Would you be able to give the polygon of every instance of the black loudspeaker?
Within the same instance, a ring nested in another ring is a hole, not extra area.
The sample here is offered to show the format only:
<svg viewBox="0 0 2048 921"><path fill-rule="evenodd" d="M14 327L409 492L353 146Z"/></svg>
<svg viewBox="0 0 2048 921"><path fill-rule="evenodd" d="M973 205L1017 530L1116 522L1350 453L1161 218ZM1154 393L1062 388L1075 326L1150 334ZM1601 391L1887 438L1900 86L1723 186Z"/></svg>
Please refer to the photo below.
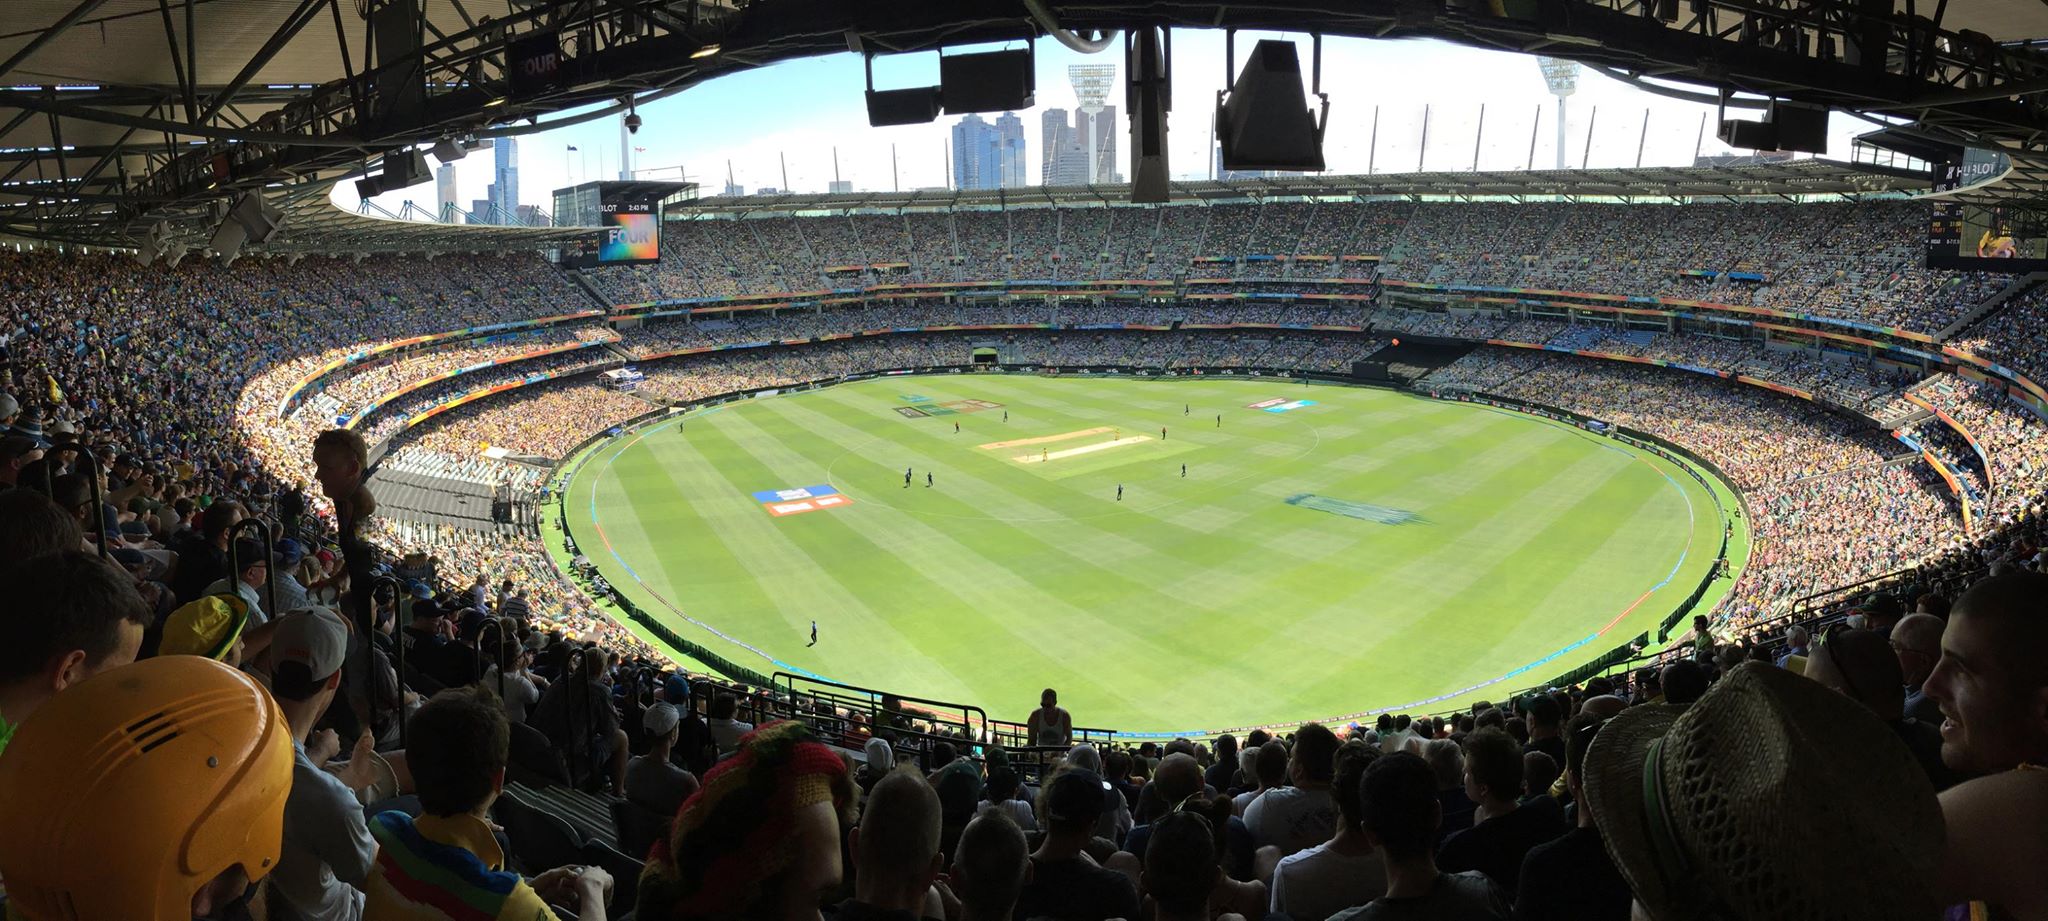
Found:
<svg viewBox="0 0 2048 921"><path fill-rule="evenodd" d="M358 194L365 199L381 193L405 188L428 181L431 177L424 154L416 149L407 148L388 151L384 154L381 173L358 180L355 184Z"/></svg>
<svg viewBox="0 0 2048 921"><path fill-rule="evenodd" d="M209 248L226 263L232 262L245 244L252 242L260 244L273 238L282 225L283 215L256 192L247 192L239 196L227 210L209 241Z"/></svg>
<svg viewBox="0 0 2048 921"><path fill-rule="evenodd" d="M868 90L866 94L867 109L871 126L876 127L929 123L937 118L941 110L939 86L928 86L907 89L889 90Z"/></svg>
<svg viewBox="0 0 2048 921"><path fill-rule="evenodd" d="M404 188L428 181L431 177L424 153L412 148L389 151L384 155L382 175L384 184L387 190Z"/></svg>
<svg viewBox="0 0 2048 921"><path fill-rule="evenodd" d="M1031 52L1026 49L942 56L940 60L941 94L945 111L950 114L1014 111L1033 108L1035 85Z"/></svg>
<svg viewBox="0 0 2048 921"><path fill-rule="evenodd" d="M376 87L371 118L372 123L387 130L423 125L426 119L425 58L417 54L421 47L424 16L420 0L385 0L367 14L374 39L378 67L375 78Z"/></svg>
<svg viewBox="0 0 2048 921"><path fill-rule="evenodd" d="M1260 40L1216 115L1216 127L1225 170L1322 171L1326 168L1322 150L1323 130L1307 107L1300 66L1294 45L1283 40Z"/></svg>
<svg viewBox="0 0 2048 921"><path fill-rule="evenodd" d="M268 242L282 225L283 214L266 202L260 193L250 192L242 195L230 210L228 220L241 226L246 232L249 240L258 244Z"/></svg>
<svg viewBox="0 0 2048 921"><path fill-rule="evenodd" d="M450 138L443 138L436 143L432 150L432 154L439 162L446 164L462 159L467 156L467 149Z"/></svg>
<svg viewBox="0 0 2048 921"><path fill-rule="evenodd" d="M1766 120L1776 130L1776 150L1823 154L1827 152L1827 140L1828 112L1825 108L1775 100L1768 107Z"/></svg>
<svg viewBox="0 0 2048 921"><path fill-rule="evenodd" d="M1776 150L1778 141L1775 126L1766 122L1723 120L1718 125L1717 136L1722 142L1732 147L1755 150Z"/></svg>

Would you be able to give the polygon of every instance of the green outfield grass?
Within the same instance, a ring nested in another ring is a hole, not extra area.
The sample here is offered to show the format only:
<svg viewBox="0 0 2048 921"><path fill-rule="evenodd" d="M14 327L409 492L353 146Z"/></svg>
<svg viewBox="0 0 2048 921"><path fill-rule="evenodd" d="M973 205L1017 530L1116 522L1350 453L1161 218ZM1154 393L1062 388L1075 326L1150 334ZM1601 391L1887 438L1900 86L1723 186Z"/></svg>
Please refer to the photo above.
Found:
<svg viewBox="0 0 2048 921"><path fill-rule="evenodd" d="M569 486L569 526L607 578L682 636L763 673L785 668L917 696L979 705L996 717L1021 719L1051 685L1081 725L1136 731L1202 730L1296 722L1414 704L1455 692L1496 697L1557 675L1656 625L1711 568L1724 523L1708 490L1667 460L1546 419L1383 390L1256 379L1047 378L1019 375L939 375L888 378L738 403L659 423L599 446ZM777 518L753 493L832 485L851 503ZM970 399L1001 407L911 419L898 411ZM1247 407L1276 399L1316 401L1281 414ZM983 445L1064 435L1060 439L1001 448Z"/></svg>

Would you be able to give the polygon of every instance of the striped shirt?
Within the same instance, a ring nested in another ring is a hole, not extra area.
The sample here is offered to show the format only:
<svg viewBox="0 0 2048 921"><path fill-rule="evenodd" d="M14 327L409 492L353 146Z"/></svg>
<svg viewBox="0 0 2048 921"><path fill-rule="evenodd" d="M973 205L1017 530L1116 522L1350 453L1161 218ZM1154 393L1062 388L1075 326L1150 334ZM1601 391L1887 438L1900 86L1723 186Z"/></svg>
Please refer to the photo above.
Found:
<svg viewBox="0 0 2048 921"><path fill-rule="evenodd" d="M531 614L528 604L524 597L515 595L507 598L501 606L500 615L518 621L523 622L529 619Z"/></svg>
<svg viewBox="0 0 2048 921"><path fill-rule="evenodd" d="M488 825L472 815L411 817L392 810L370 819L369 828L380 847L370 876L363 919L373 921L558 921L556 916L518 873L504 869L504 856Z"/></svg>

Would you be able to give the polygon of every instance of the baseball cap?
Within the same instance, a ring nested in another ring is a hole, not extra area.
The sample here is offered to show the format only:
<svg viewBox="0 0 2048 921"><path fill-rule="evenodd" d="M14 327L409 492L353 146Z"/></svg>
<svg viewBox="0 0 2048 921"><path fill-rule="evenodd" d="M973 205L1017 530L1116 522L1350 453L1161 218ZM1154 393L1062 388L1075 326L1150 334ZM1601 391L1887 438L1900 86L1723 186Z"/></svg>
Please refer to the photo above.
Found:
<svg viewBox="0 0 2048 921"><path fill-rule="evenodd" d="M160 557L135 548L124 546L118 546L110 549L110 556L132 572L136 572L144 580L153 581L162 577L168 570L168 566Z"/></svg>
<svg viewBox="0 0 2048 921"><path fill-rule="evenodd" d="M297 565L304 557L304 551L298 541L288 538L278 540L274 546L274 561L278 566L289 567Z"/></svg>
<svg viewBox="0 0 2048 921"><path fill-rule="evenodd" d="M647 732L654 736L663 736L675 729L681 719L676 707L664 702L657 702L645 710L643 716L643 725Z"/></svg>
<svg viewBox="0 0 2048 921"><path fill-rule="evenodd" d="M234 544L235 562L243 569L256 565L269 565L269 556L261 542L250 539L237 539Z"/></svg>
<svg viewBox="0 0 2048 921"><path fill-rule="evenodd" d="M0 439L0 462L11 461L24 456L40 447L34 438L23 435L8 435ZM5 413L0 413L0 417L4 417Z"/></svg>
<svg viewBox="0 0 2048 921"><path fill-rule="evenodd" d="M122 538L139 542L147 540L151 537L151 532L147 523L139 520L132 520L121 523L119 530Z"/></svg>
<svg viewBox="0 0 2048 921"><path fill-rule="evenodd" d="M415 580L408 585L408 590L416 600L431 600L434 596L432 589L423 581Z"/></svg>
<svg viewBox="0 0 2048 921"><path fill-rule="evenodd" d="M672 673L664 679L664 696L669 703L679 705L687 705L691 696L691 686L689 680L680 673Z"/></svg>
<svg viewBox="0 0 2048 921"><path fill-rule="evenodd" d="M13 415L19 412L20 406L15 397L10 393L0 392L0 420Z"/></svg>
<svg viewBox="0 0 2048 921"><path fill-rule="evenodd" d="M308 677L315 682L323 681L341 669L346 655L349 631L347 624L336 611L329 607L314 605L293 610L280 617L272 635L271 652L274 665L281 666L287 663L297 663L306 667Z"/></svg>
<svg viewBox="0 0 2048 921"><path fill-rule="evenodd" d="M1049 819L1065 822L1095 821L1104 811L1104 798L1107 793L1106 785L1100 775L1084 769L1064 771L1052 781L1046 795L1046 810Z"/></svg>
<svg viewBox="0 0 2048 921"><path fill-rule="evenodd" d="M162 655L196 655L223 661L236 646L249 619L248 604L236 595L209 595L182 606L173 611L165 623L160 648Z"/></svg>
<svg viewBox="0 0 2048 921"><path fill-rule="evenodd" d="M63 420L59 420L51 423L48 430L50 434L76 434L76 428L71 422Z"/></svg>

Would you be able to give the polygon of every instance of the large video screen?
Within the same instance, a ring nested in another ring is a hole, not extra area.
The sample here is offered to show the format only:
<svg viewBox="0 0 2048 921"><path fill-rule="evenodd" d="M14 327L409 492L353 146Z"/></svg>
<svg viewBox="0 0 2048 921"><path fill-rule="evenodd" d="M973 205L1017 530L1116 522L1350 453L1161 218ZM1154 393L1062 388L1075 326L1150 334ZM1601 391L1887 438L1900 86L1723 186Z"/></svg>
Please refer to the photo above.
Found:
<svg viewBox="0 0 2048 921"><path fill-rule="evenodd" d="M2048 215L2032 211L1939 200L1932 205L1927 243L1928 267L1936 268L2021 273L2048 269Z"/></svg>
<svg viewBox="0 0 2048 921"><path fill-rule="evenodd" d="M607 199L600 202L600 225L602 229L598 249L598 262L602 264L656 263L660 257L660 219L656 202L651 200L621 201Z"/></svg>

